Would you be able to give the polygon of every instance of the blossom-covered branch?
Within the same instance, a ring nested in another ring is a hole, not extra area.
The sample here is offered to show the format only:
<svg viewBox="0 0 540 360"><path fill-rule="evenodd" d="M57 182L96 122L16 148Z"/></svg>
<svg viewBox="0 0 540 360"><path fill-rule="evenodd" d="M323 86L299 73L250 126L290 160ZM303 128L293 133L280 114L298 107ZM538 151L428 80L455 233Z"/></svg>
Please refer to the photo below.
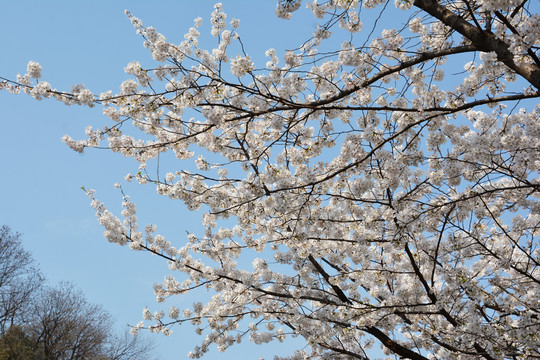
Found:
<svg viewBox="0 0 540 360"><path fill-rule="evenodd" d="M132 331L144 328L167 334L186 321L207 337L189 355L201 358L213 343L222 351L247 337L256 344L302 337L307 345L291 354L290 359L373 358L381 348L386 354L409 359L511 359L540 357L540 243L540 185L539 60L540 19L537 6L529 1L461 0L397 0L392 10L381 0L332 0L306 2L319 23L311 38L295 50L269 48L265 65L257 65L241 38L239 19L228 22L221 3L212 12L210 33L219 43L213 50L199 47L202 19L197 18L180 44L171 43L153 27L146 27L132 13L126 13L158 65L145 69L135 60L124 68L130 77L121 84L119 93L105 92L97 96L81 85L65 93L40 80L41 65L29 62L26 74L12 81L2 78L2 88L14 92L25 92L39 100L51 97L68 104L100 105L112 124L100 129L86 128L87 140L63 139L74 151L103 147L137 160L141 166L125 180L154 185L159 194L183 203L188 210L201 211L204 234L189 234L186 239L166 240L153 224L140 231L135 204L124 194L122 217L113 214L86 189L109 241L162 257L173 274L154 288L158 302L169 302L207 288L213 296L182 311L171 304L169 312L143 310L143 319ZM280 18L295 20L293 14L301 8L301 0L280 0L275 11ZM387 30L377 21L367 27L361 20L380 10L402 26ZM180 163L154 161L161 154L173 154ZM146 168L157 165L160 171L152 177Z"/></svg>

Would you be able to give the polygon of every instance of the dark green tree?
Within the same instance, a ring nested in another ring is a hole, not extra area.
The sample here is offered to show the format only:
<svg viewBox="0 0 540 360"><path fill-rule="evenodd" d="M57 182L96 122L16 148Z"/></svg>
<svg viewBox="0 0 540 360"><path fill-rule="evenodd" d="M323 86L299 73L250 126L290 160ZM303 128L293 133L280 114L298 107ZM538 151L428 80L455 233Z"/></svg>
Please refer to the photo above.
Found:
<svg viewBox="0 0 540 360"><path fill-rule="evenodd" d="M35 360L44 359L44 356L42 352L37 346L36 342L27 334L21 326L16 325L12 325L9 329L0 336L0 360Z"/></svg>

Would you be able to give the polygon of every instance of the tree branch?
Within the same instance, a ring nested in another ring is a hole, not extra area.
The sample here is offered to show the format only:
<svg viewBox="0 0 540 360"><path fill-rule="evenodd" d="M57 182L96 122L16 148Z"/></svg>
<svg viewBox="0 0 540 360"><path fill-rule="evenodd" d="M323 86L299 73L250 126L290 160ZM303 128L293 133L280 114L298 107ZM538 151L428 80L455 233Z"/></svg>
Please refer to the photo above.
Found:
<svg viewBox="0 0 540 360"><path fill-rule="evenodd" d="M496 52L498 60L530 82L535 88L540 89L540 67L535 64L519 64L514 61L514 55L510 50L508 44L496 37L493 33L481 30L467 22L464 18L452 12L435 0L414 0L414 5L423 10L451 28L455 30L472 42L478 51L489 52Z"/></svg>
<svg viewBox="0 0 540 360"><path fill-rule="evenodd" d="M400 356L405 359L420 360L428 360L427 358L411 350L406 348L390 338L385 333L378 329L374 327L368 327L363 330L377 338L383 345L396 354Z"/></svg>

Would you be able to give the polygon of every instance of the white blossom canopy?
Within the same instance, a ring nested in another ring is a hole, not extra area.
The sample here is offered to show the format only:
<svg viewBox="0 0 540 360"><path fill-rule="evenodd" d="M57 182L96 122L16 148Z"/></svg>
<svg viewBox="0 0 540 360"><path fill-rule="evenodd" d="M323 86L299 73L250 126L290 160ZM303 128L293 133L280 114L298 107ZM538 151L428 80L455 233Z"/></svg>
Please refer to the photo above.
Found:
<svg viewBox="0 0 540 360"><path fill-rule="evenodd" d="M540 20L537 2L526 0L395 0L396 10L385 0L315 0L306 4L320 22L312 38L294 50L267 50L268 63L257 66L242 45L238 19L229 23L220 3L211 16L211 35L218 39L218 47L208 50L199 47L200 17L180 44L169 43L163 34L126 12L159 66L145 69L135 60L124 69L132 77L121 84L121 93L107 92L97 96L81 85L65 93L40 80L41 65L30 61L26 74L14 81L4 80L1 87L12 92L26 92L37 99L54 98L68 104L99 105L112 122L102 129L87 128L87 140L63 139L75 151L104 146L140 162L139 172L125 179L155 185L158 193L183 203L188 209L204 211L205 234L192 234L173 243L157 234L154 224L138 229L135 204L125 197L122 217L116 217L87 190L108 241L158 255L168 261L172 275L154 289L158 300L174 302L174 297L204 287L214 290L212 298L182 312L172 305L167 315L145 309L143 315L149 329L168 334L176 323L191 322L205 338L189 355L198 359L214 344L222 351L246 337L256 343L284 341L291 336L304 338L308 346L291 354L291 359L373 358L373 348L382 348L386 354L405 359L540 359L540 202L540 128L538 99L540 86ZM176 169L156 178L144 169L162 153L172 153L180 160ZM403 19L397 28L381 31L377 24L363 28L363 15L375 13ZM280 0L275 11L279 17L288 18L301 7L301 0ZM134 332L146 326L141 321Z"/></svg>

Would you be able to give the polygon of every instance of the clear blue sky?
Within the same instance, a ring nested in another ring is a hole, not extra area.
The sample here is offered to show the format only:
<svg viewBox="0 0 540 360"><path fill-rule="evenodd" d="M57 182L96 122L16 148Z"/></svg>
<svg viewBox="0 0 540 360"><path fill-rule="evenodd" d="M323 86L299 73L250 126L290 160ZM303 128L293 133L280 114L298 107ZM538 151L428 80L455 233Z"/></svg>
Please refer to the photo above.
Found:
<svg viewBox="0 0 540 360"><path fill-rule="evenodd" d="M100 304L113 315L119 328L140 321L142 308L158 309L151 285L162 280L169 272L165 263L154 257L109 244L104 238L88 199L79 187L95 188L98 197L119 214L121 194L112 186L130 172L135 173L138 165L132 160L106 151L94 150L78 155L60 141L64 134L83 139L86 125L101 126L107 122L100 108L68 107L50 100L37 101L28 96L0 92L0 222L22 233L25 248L30 251L51 283L70 281L83 290L89 300ZM29 60L38 61L43 67L43 78L57 88L67 90L74 84L81 83L96 93L108 90L118 91L120 83L129 76L122 71L130 61L138 60L143 64L151 64L152 60L124 13L127 8L147 26L153 25L172 42L179 43L197 16L203 17L202 36L213 46L215 41L209 34L209 19L215 1L202 0L192 1L14 1L0 0L0 76L14 79L17 73L24 73ZM224 9L230 18L241 19L240 33L249 54L265 65L264 51L271 47L280 49L296 47L309 37L316 23L312 16L304 17L301 23L279 20L274 15L275 0L253 1L223 0ZM187 212L182 205L157 196L152 186L142 187L135 184L122 184L138 205L141 224L157 223L159 232L172 241L184 241L186 230L198 233L200 214ZM184 359L188 351L203 339L193 334L190 325L175 328L172 337L154 336L161 359ZM207 358L238 359L241 350L242 358L273 358L274 354L288 355L287 346L253 346L246 342L224 354L213 352ZM171 303L183 309L198 299L178 298Z"/></svg>

